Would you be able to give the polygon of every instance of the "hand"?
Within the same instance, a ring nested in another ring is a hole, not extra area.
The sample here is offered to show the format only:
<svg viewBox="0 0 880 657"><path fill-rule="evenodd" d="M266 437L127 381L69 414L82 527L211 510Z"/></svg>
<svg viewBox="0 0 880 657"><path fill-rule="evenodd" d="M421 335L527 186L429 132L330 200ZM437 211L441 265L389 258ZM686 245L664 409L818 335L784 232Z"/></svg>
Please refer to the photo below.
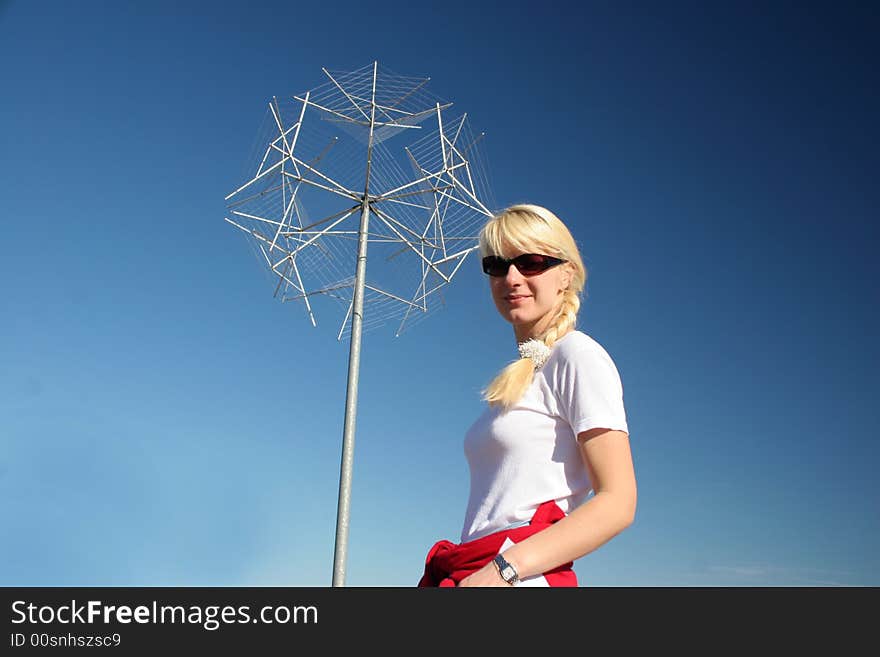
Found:
<svg viewBox="0 0 880 657"><path fill-rule="evenodd" d="M497 568L494 563L490 561L484 567L461 580L458 585L460 587L512 587L512 585L507 583L501 576Z"/></svg>

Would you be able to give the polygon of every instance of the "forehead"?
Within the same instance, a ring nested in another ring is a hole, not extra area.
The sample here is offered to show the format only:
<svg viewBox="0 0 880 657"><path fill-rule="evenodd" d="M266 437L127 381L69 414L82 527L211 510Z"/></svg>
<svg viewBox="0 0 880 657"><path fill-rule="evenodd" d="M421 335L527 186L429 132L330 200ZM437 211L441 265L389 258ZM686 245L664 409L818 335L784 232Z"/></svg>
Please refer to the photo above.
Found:
<svg viewBox="0 0 880 657"><path fill-rule="evenodd" d="M499 245L500 252L494 253L508 259L512 259L520 255L527 254L550 254L551 252L546 246L536 243L518 243L506 241Z"/></svg>

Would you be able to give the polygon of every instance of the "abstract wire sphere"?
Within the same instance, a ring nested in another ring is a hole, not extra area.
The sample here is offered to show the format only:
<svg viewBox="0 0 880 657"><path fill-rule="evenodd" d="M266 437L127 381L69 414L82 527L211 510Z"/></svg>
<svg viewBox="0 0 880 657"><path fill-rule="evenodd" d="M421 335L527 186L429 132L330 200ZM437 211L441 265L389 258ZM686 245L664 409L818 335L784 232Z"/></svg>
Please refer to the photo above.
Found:
<svg viewBox="0 0 880 657"><path fill-rule="evenodd" d="M396 334L442 304L441 288L450 283L470 253L476 250L479 229L491 215L488 176L480 155L481 135L472 134L466 114L453 114L451 104L433 96L426 88L429 79L400 76L373 64L351 72L323 71L327 81L314 89L282 99L271 99L242 185L226 197L228 215L225 220L242 231L270 275L277 299L301 303L314 326L324 313L334 313L340 321L338 340L351 331L360 220L364 207L369 210L368 255L363 295L363 327L370 328L393 321L397 326Z"/></svg>

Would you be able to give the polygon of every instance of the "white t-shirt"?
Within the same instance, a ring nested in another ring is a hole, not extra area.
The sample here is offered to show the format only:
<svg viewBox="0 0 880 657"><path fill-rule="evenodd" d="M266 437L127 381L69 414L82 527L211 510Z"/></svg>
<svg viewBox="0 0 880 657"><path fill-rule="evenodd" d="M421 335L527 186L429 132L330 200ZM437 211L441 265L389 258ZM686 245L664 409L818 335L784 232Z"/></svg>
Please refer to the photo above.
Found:
<svg viewBox="0 0 880 657"><path fill-rule="evenodd" d="M592 487L576 438L581 432L598 427L628 432L623 400L622 383L615 364L602 346L592 338L579 331L571 331L555 344L547 361L535 374L529 388L521 400L506 413L490 405L466 432L464 448L470 471L470 495L461 537L463 543L509 527L527 523L541 503L554 499L566 514L585 501Z"/></svg>

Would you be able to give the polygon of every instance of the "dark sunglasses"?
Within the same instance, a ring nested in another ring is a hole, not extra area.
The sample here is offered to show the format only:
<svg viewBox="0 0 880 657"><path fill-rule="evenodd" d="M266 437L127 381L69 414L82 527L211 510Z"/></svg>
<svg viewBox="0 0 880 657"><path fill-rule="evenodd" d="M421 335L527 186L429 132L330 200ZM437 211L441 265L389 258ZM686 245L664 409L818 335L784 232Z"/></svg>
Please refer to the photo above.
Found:
<svg viewBox="0 0 880 657"><path fill-rule="evenodd" d="M523 254L511 259L506 259L497 255L487 256L482 259L482 266L484 273L494 277L506 276L510 265L514 264L519 272L524 276L533 276L541 273L550 268L566 262L565 260L541 254Z"/></svg>

